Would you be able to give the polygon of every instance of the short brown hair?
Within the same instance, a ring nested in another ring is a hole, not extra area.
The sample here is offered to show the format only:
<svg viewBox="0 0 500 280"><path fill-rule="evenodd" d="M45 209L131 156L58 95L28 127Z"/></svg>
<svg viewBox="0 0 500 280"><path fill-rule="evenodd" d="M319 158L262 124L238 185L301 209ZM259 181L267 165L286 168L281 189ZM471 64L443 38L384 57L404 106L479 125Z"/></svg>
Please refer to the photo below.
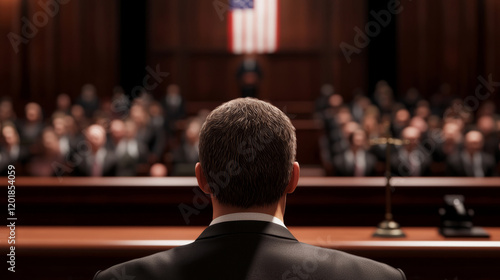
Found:
<svg viewBox="0 0 500 280"><path fill-rule="evenodd" d="M251 98L238 98L221 105L211 112L207 118L200 132L199 150L199 158L203 172L212 191L219 203L244 208L269 205L278 201L283 194L291 176L296 153L296 142L295 129L286 115L276 107L266 102Z"/></svg>

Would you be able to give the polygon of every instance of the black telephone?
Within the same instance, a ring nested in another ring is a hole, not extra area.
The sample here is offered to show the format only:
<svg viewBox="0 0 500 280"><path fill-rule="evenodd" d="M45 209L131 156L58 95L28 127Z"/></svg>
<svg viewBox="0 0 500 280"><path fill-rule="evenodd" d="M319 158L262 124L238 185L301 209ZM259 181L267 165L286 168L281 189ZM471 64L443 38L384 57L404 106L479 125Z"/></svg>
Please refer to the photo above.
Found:
<svg viewBox="0 0 500 280"><path fill-rule="evenodd" d="M475 212L471 209L466 209L464 203L465 199L463 195L444 195L445 207L438 210L441 217L441 221L440 234L446 237L489 237L489 235L482 227L474 227L472 220Z"/></svg>

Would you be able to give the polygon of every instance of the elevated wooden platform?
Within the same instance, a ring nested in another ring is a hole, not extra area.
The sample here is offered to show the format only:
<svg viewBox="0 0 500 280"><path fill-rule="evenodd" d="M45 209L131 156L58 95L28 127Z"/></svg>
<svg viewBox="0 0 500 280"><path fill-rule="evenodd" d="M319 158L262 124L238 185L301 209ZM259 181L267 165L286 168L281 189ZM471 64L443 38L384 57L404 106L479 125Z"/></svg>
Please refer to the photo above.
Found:
<svg viewBox="0 0 500 280"><path fill-rule="evenodd" d="M133 178L77 178L73 177L47 178L17 177L16 182L17 216L22 220L24 225L139 225L150 226L183 225L207 225L211 219L211 206L205 204L209 199L198 191L195 178L178 178L174 177L158 178L137 177ZM296 192L287 198L287 209L285 217L287 224L293 226L373 226L382 220L384 211L384 178L345 178L305 177L300 179ZM500 227L500 178L394 178L393 206L395 219L403 226L439 226L438 209L444 205L443 196L447 194L461 194L465 196L466 206L475 210L475 223L481 226L491 226ZM194 208L197 212L185 219L179 209L180 205Z"/></svg>
<svg viewBox="0 0 500 280"><path fill-rule="evenodd" d="M16 245L17 266L16 279L91 279L94 273L111 265L190 243L201 233L204 227L31 227L19 226L17 230ZM500 228L485 228L492 236L488 239L448 239L439 235L436 228L403 228L408 237L392 239L373 238L371 235L375 229L371 227L288 227L299 241L323 247L340 250L381 261L404 270L409 279L498 279L498 264L500 260ZM7 236L7 229L3 227L0 231L1 236ZM7 243L1 242L2 251L7 251Z"/></svg>

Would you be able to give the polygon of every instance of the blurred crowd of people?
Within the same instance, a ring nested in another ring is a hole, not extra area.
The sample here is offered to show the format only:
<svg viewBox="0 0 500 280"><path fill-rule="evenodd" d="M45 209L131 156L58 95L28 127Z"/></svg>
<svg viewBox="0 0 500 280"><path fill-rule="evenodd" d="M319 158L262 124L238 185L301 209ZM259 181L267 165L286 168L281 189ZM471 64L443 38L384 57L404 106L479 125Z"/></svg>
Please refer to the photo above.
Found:
<svg viewBox="0 0 500 280"><path fill-rule="evenodd" d="M194 176L194 165L198 160L198 143L201 127L209 111L201 110L197 116L187 118L184 100L177 85L173 84L167 87L164 96L157 100L150 94L145 92L131 101L119 87L115 88L111 99L103 101L99 98L93 85L83 85L79 98L73 101L68 94L57 95L55 112L47 116L40 104L31 101L25 105L24 116L16 117L11 100L7 96L0 99L1 144L0 149L0 174L7 174L8 165L15 165L18 175L44 176ZM474 108L453 96L448 85L441 86L440 90L428 100L422 98L418 90L413 88L399 99L394 96L392 88L384 81L379 81L371 98L359 92L355 93L351 102L345 102L343 96L334 92L332 85L324 85L315 105L315 116L323 123L325 134L320 140L321 159L327 175L344 176L383 176L386 170L387 146L389 142L390 172L396 176L460 176L483 177L498 175L500 156L500 119L493 101L484 100ZM389 136L397 140L386 140Z"/></svg>
<svg viewBox="0 0 500 280"><path fill-rule="evenodd" d="M422 98L418 90L413 88L399 99L394 96L392 88L384 81L378 81L372 99L359 92L354 94L352 102L346 103L341 95L336 93L331 85L324 85L321 90L321 95L316 102L316 117L324 123L325 135L320 141L322 161L328 175L345 176L367 176L384 175L386 169L387 143L389 143L390 169L393 176L456 176L485 177L498 175L500 156L500 117L497 113L495 103L490 100L485 100L470 104L452 95L449 85L443 84L437 93L427 100ZM391 137L397 140L386 140Z"/></svg>
<svg viewBox="0 0 500 280"><path fill-rule="evenodd" d="M139 176L194 175L194 165L198 160L198 138L202 123L207 114L204 110L197 116L186 119L185 103L178 86L174 84L168 86L164 95L160 100L156 100L147 92L130 101L121 88L115 88L112 98L108 100L100 100L93 85L87 84L82 87L79 98L73 101L68 94L57 95L55 112L47 116L41 106L33 101L25 105L24 116L18 118L14 111L12 102L8 97L0 98L0 118L2 133L0 151L0 166L1 174L7 174L8 165L14 164L18 175L39 176Z"/></svg>

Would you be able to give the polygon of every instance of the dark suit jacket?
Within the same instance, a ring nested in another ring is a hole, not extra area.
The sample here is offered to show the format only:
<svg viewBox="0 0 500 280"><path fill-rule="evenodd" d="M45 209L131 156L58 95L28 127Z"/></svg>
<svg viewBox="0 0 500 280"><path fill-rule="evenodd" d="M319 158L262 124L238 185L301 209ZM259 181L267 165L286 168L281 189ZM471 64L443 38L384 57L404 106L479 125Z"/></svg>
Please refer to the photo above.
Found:
<svg viewBox="0 0 500 280"><path fill-rule="evenodd" d="M113 152L109 150L107 150L102 167L102 176L116 176L117 161L115 156ZM73 171L73 176L91 176L92 171L92 167L85 156L80 156L83 159L78 161L79 164L75 166L75 168ZM77 156L79 155L71 155L73 156Z"/></svg>
<svg viewBox="0 0 500 280"><path fill-rule="evenodd" d="M392 154L391 160L391 170L393 175L405 177L406 176L411 176L409 168L410 168L410 163L409 159L402 151L402 146L397 151L397 152ZM427 155L421 150L420 163L420 172L417 176L430 176L431 172L430 168L432 162L430 156L431 155Z"/></svg>
<svg viewBox="0 0 500 280"><path fill-rule="evenodd" d="M335 156L333 160L334 170L336 176L354 176L354 172L355 172L353 163L349 164L346 159L346 152ZM375 176L375 170L376 158L369 152L365 151L365 167L363 176Z"/></svg>
<svg viewBox="0 0 500 280"><path fill-rule="evenodd" d="M166 279L170 280L191 279L224 280L249 280L304 279L305 275L309 279L352 279L360 280L364 279L377 280L405 279L403 272L381 263L335 250L321 248L298 242L290 232L282 226L268 222L254 221L235 221L216 224L208 227L193 243L142 258L116 265L106 270L97 273L93 280L111 280L122 275L122 279L146 280Z"/></svg>
<svg viewBox="0 0 500 280"><path fill-rule="evenodd" d="M471 170L467 171L460 152L458 152L451 155L450 156L447 161L447 172L446 170L448 176L456 176L460 177L473 176L469 173L474 173ZM482 167L485 178L486 177L496 176L495 168L496 166L494 157L483 152L481 153L482 163Z"/></svg>

